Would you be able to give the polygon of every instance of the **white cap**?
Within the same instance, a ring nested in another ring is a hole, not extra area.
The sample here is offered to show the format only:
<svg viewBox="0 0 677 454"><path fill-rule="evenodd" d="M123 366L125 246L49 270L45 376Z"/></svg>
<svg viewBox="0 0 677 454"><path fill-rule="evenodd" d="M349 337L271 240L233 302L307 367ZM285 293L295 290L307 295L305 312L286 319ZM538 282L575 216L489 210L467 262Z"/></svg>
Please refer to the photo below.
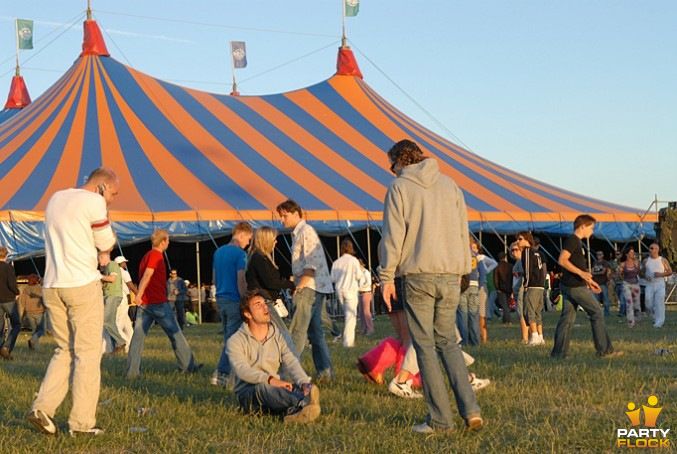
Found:
<svg viewBox="0 0 677 454"><path fill-rule="evenodd" d="M117 263L120 264L124 262L128 262L128 261L123 255L117 257L113 260Z"/></svg>

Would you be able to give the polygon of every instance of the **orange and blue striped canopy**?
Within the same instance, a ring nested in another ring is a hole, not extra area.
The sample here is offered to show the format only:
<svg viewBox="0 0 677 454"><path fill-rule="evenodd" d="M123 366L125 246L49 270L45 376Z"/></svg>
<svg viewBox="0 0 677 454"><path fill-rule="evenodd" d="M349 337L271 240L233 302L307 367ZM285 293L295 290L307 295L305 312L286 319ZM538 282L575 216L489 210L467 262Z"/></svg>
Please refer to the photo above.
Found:
<svg viewBox="0 0 677 454"><path fill-rule="evenodd" d="M131 241L145 237L160 225L187 236L228 231L236 221L245 220L258 224L277 223L274 209L280 202L293 197L306 211L308 220L324 233L381 224L382 204L389 182L393 179L385 151L405 137L418 143L426 154L438 160L442 172L454 179L464 192L472 229L503 233L526 229L559 234L570 233L572 221L579 213L591 213L599 222L597 232L614 241L653 232L650 225L643 226L639 210L605 202L558 188L528 177L491 162L431 132L392 106L364 81L349 49L339 49L338 73L321 83L291 92L260 96L233 96L203 92L159 80L127 66L102 52L83 53L59 80L31 104L0 123L0 240L24 254L41 249L41 227L46 203L55 191L81 185L92 170L103 165L113 168L121 180L120 194L111 206L111 217L122 240Z"/></svg>

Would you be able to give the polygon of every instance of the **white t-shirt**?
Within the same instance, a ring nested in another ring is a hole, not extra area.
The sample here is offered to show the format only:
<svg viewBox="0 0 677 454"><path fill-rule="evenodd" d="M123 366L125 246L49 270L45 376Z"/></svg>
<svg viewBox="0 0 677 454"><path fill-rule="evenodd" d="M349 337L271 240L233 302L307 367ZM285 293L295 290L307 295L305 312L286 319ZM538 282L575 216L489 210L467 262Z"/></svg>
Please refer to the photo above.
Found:
<svg viewBox="0 0 677 454"><path fill-rule="evenodd" d="M129 273L125 268L120 267L121 274L122 280L122 287L123 295L127 297L130 293L130 289L127 285L127 281L128 282L132 281L131 275Z"/></svg>
<svg viewBox="0 0 677 454"><path fill-rule="evenodd" d="M358 292L359 282L362 277L362 273L359 262L353 255L345 253L333 263L331 271L331 278L335 285L337 291Z"/></svg>
<svg viewBox="0 0 677 454"><path fill-rule="evenodd" d="M115 238L108 220L105 199L98 194L82 189L66 189L55 193L49 200L45 213L45 242L46 264L43 288L66 288L81 287L101 278L97 265L97 250L110 250L115 243Z"/></svg>

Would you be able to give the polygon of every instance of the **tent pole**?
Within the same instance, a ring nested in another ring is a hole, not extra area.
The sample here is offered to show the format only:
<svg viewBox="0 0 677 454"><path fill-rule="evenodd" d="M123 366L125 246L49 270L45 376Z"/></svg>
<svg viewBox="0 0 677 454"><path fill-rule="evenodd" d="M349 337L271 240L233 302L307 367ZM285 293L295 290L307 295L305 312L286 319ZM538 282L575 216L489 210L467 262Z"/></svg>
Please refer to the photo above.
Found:
<svg viewBox="0 0 677 454"><path fill-rule="evenodd" d="M338 234L336 238L337 252L337 259L340 258L340 237Z"/></svg>
<svg viewBox="0 0 677 454"><path fill-rule="evenodd" d="M591 256L590 245L590 241L589 236L586 240L587 246L587 253L588 269L589 271L592 267L591 266Z"/></svg>
<svg viewBox="0 0 677 454"><path fill-rule="evenodd" d="M508 254L508 249L507 238L507 234L504 234L503 238L504 248L504 252L507 256Z"/></svg>
<svg viewBox="0 0 677 454"><path fill-rule="evenodd" d="M368 268L371 273L372 266L371 253L370 230L370 229L368 225L366 230L367 236L367 252Z"/></svg>
<svg viewBox="0 0 677 454"><path fill-rule="evenodd" d="M200 324L202 323L202 319L201 296L201 289L200 256L200 252L199 241L196 241L196 251L197 273L197 284L198 306L198 319Z"/></svg>

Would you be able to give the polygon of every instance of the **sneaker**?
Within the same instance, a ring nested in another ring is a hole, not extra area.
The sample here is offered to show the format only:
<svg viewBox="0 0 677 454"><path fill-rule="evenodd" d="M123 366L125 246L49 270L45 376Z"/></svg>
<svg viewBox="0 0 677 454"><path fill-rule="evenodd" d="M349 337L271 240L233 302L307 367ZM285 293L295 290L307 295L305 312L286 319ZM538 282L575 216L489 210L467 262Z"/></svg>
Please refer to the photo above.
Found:
<svg viewBox="0 0 677 454"><path fill-rule="evenodd" d="M95 436L102 435L106 432L102 429L98 428L94 427L94 428L78 431L71 429L69 431L69 435L72 437L76 437L80 435L84 435Z"/></svg>
<svg viewBox="0 0 677 454"><path fill-rule="evenodd" d="M333 340L334 343L339 343L341 342L343 337L342 334L338 334L340 335L335 336Z"/></svg>
<svg viewBox="0 0 677 454"><path fill-rule="evenodd" d="M619 357L624 355L624 351L613 351L613 352L602 354L601 357L606 358L614 358Z"/></svg>
<svg viewBox="0 0 677 454"><path fill-rule="evenodd" d="M219 371L215 370L212 375L210 380L210 384L215 386L226 387L227 383L228 383L229 375L224 373L219 373Z"/></svg>
<svg viewBox="0 0 677 454"><path fill-rule="evenodd" d="M474 392L476 392L490 385L490 383L491 383L489 379L485 379L477 378L474 373L470 373L469 375L470 381L471 386Z"/></svg>
<svg viewBox="0 0 677 454"><path fill-rule="evenodd" d="M311 385L310 392L302 401L302 406L294 413L284 416L284 423L301 424L305 424L314 421L321 413L319 388L315 385Z"/></svg>
<svg viewBox="0 0 677 454"><path fill-rule="evenodd" d="M356 361L356 366L359 371L364 377L368 382L377 385L382 385L384 382L382 375L378 373L374 373L368 370L367 366L364 364L362 360L358 358L357 363Z"/></svg>
<svg viewBox="0 0 677 454"><path fill-rule="evenodd" d="M479 430L483 428L484 424L482 417L478 414L474 415L472 415L467 418L466 419L466 430L471 431Z"/></svg>
<svg viewBox="0 0 677 454"><path fill-rule="evenodd" d="M388 389L391 393L399 397L406 398L422 398L423 396L420 392L414 391L411 386L411 380L408 380L404 383L398 383L396 378L393 378L389 384Z"/></svg>
<svg viewBox="0 0 677 454"><path fill-rule="evenodd" d="M537 346L544 345L545 343L543 338L539 336L532 336L529 340L526 345L530 347L533 346Z"/></svg>
<svg viewBox="0 0 677 454"><path fill-rule="evenodd" d="M58 432L58 428L55 424L53 419L40 410L34 410L29 413L27 418L29 422L41 432L47 435L54 435Z"/></svg>
<svg viewBox="0 0 677 454"><path fill-rule="evenodd" d="M412 428L412 432L422 434L433 434L437 431L434 428L430 427L427 423L423 423L423 424L413 426Z"/></svg>
<svg viewBox="0 0 677 454"><path fill-rule="evenodd" d="M11 360L11 354L8 348L3 346L3 347L0 348L0 356L7 360Z"/></svg>

